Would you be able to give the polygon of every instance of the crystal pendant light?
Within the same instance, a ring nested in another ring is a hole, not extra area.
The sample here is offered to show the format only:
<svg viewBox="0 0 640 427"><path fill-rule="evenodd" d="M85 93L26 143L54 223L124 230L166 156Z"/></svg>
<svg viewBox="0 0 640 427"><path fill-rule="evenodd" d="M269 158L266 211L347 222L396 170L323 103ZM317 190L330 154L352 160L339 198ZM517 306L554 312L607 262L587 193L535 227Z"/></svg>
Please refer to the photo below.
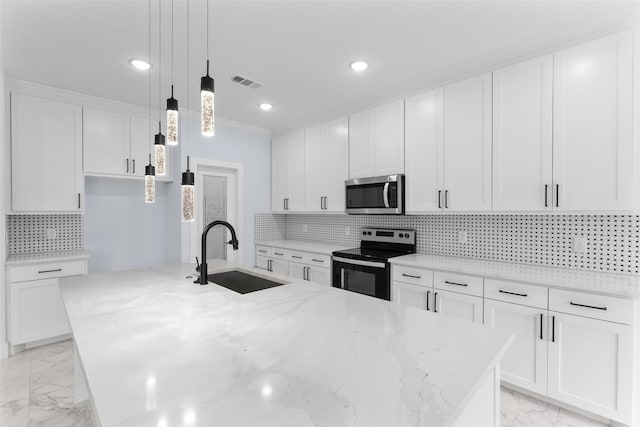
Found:
<svg viewBox="0 0 640 427"><path fill-rule="evenodd" d="M151 162L151 154L149 154L149 164L145 168L145 203L155 203L155 168Z"/></svg>
<svg viewBox="0 0 640 427"><path fill-rule="evenodd" d="M174 73L173 69L174 59L174 39L173 22L174 12L173 8L174 2L173 0L171 2L171 83L171 98L168 98L166 104L167 122L167 144L173 146L178 145L178 125L179 121L178 104L178 100L174 98L174 90L173 79Z"/></svg>
<svg viewBox="0 0 640 427"><path fill-rule="evenodd" d="M214 136L215 132L214 113L215 115L214 92L214 79L209 76L209 0L207 0L206 25L207 30L206 33L207 74L201 78L201 127L202 135L207 136Z"/></svg>
<svg viewBox="0 0 640 427"><path fill-rule="evenodd" d="M157 176L165 176L166 174L165 161L166 163L165 144L165 137L161 131L161 123L159 120L159 132L155 135L154 140L155 155L156 171Z"/></svg>
<svg viewBox="0 0 640 427"><path fill-rule="evenodd" d="M182 173L182 220L185 222L193 222L194 219L195 186L194 188L195 180L195 174L189 170L189 156L187 156L187 166L186 171Z"/></svg>

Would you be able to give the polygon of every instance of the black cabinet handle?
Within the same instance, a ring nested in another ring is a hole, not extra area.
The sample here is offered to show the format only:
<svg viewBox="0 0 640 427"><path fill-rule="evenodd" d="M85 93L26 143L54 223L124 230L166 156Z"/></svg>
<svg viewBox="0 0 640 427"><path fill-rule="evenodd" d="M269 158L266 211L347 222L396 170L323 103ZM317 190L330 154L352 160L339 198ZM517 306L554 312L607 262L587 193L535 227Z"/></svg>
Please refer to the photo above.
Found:
<svg viewBox="0 0 640 427"><path fill-rule="evenodd" d="M82 208L81 207L81 193L78 193L78 209Z"/></svg>
<svg viewBox="0 0 640 427"><path fill-rule="evenodd" d="M429 302L430 292L432 291L427 291L426 306L426 310L428 311L430 310L429 306Z"/></svg>
<svg viewBox="0 0 640 427"><path fill-rule="evenodd" d="M540 340L543 340L543 313L541 313L540 316Z"/></svg>
<svg viewBox="0 0 640 427"><path fill-rule="evenodd" d="M300 256L293 255L290 257L297 259L302 259L302 257Z"/></svg>
<svg viewBox="0 0 640 427"><path fill-rule="evenodd" d="M605 306L601 307L597 306L586 305L572 302L570 300L570 305L575 306L600 310L606 311L607 309L607 307Z"/></svg>
<svg viewBox="0 0 640 427"><path fill-rule="evenodd" d="M437 298L438 292L435 292L434 295L434 307L433 312L436 313L437 313Z"/></svg>
<svg viewBox="0 0 640 427"><path fill-rule="evenodd" d="M316 259L312 259L313 262L317 262L324 263L324 260Z"/></svg>
<svg viewBox="0 0 640 427"><path fill-rule="evenodd" d="M517 293L508 291L500 290L499 291L500 293L507 294L511 295L524 297L528 297L528 294Z"/></svg>
<svg viewBox="0 0 640 427"><path fill-rule="evenodd" d="M130 168L129 167L129 160L127 157L126 162L126 173L129 173Z"/></svg>
<svg viewBox="0 0 640 427"><path fill-rule="evenodd" d="M448 209L448 190L445 190L445 208Z"/></svg>
<svg viewBox="0 0 640 427"><path fill-rule="evenodd" d="M548 184L545 184L545 207L548 207Z"/></svg>
<svg viewBox="0 0 640 427"><path fill-rule="evenodd" d="M559 207L559 184L556 184L556 207Z"/></svg>
<svg viewBox="0 0 640 427"><path fill-rule="evenodd" d="M266 253L268 251L264 250L258 250L258 252L262 253Z"/></svg>
<svg viewBox="0 0 640 427"><path fill-rule="evenodd" d="M132 162L132 174L135 174L135 159L133 159Z"/></svg>
<svg viewBox="0 0 640 427"><path fill-rule="evenodd" d="M445 280L444 283L447 284L461 286L467 287L469 285L465 283L458 283Z"/></svg>
<svg viewBox="0 0 640 427"><path fill-rule="evenodd" d="M420 276L413 275L402 273L402 276L407 277L418 279L419 279L422 277Z"/></svg>
<svg viewBox="0 0 640 427"><path fill-rule="evenodd" d="M274 255L282 256L285 254L282 253L274 252Z"/></svg>
<svg viewBox="0 0 640 427"><path fill-rule="evenodd" d="M442 208L442 202L441 204L442 196L442 192L440 189L438 192L438 208Z"/></svg>
<svg viewBox="0 0 640 427"><path fill-rule="evenodd" d="M43 270L38 271L39 274L48 273L57 272L61 272L62 270L62 268L57 268L59 269Z"/></svg>
<svg viewBox="0 0 640 427"><path fill-rule="evenodd" d="M555 342L555 316L552 316L552 342Z"/></svg>

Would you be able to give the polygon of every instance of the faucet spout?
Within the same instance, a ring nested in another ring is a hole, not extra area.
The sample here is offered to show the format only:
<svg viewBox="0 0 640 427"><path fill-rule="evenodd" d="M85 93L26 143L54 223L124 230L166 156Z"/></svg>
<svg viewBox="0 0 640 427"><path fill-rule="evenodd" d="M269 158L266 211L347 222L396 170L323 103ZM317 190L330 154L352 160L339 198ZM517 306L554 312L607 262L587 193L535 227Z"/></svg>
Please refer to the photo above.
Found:
<svg viewBox="0 0 640 427"><path fill-rule="evenodd" d="M199 281L200 285L204 285L208 284L207 274L208 274L207 268L206 247L206 239L207 235L211 228L215 227L216 225L220 225L224 226L230 230L231 236L231 240L227 243L231 244L234 250L238 250L238 241L236 235L235 229L228 222L220 220L216 220L208 224L204 229L202 233L201 242L201 259L200 276Z"/></svg>

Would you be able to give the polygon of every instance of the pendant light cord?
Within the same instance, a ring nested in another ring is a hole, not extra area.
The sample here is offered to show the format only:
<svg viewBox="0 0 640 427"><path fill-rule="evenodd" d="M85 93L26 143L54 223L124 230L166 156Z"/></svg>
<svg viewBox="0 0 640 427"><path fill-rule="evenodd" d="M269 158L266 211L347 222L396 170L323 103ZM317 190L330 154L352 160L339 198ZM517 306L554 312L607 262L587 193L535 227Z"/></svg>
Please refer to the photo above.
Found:
<svg viewBox="0 0 640 427"><path fill-rule="evenodd" d="M187 11L186 18L187 16L187 21L186 25L187 29L186 39L187 43L186 62L187 68L187 78L186 87L187 91L186 96L186 113L187 117L186 128L186 143L190 142L189 141L189 129L188 118L190 105L189 102L189 97L190 89L189 91L190 71L190 49L189 51L190 43L190 22L189 9L190 2L187 0L186 3Z"/></svg>
<svg viewBox="0 0 640 427"><path fill-rule="evenodd" d="M173 98L173 94L174 72L174 0L171 0L171 78L172 92L172 96Z"/></svg>
<svg viewBox="0 0 640 427"><path fill-rule="evenodd" d="M209 0L206 0L206 7L207 5L206 12L206 47L207 53L206 51L207 62L209 59L209 31ZM207 73L208 75L208 71L207 69Z"/></svg>
<svg viewBox="0 0 640 427"><path fill-rule="evenodd" d="M149 62L151 65L151 0L148 0L148 48ZM148 80L148 101L149 109L148 113L149 129L149 135L152 135L151 120L151 69L149 69ZM151 147L149 142L149 155L151 152Z"/></svg>
<svg viewBox="0 0 640 427"><path fill-rule="evenodd" d="M158 19L159 25L158 23L159 46L159 67L158 65L159 70L158 89L158 103L159 107L158 111L159 117L159 133L161 133L160 129L161 125L162 115L161 116L162 108L161 86L162 78L161 70L162 68L162 42L161 44L162 38L162 18L161 11L162 5L161 0L158 0L158 8L159 6L158 15Z"/></svg>

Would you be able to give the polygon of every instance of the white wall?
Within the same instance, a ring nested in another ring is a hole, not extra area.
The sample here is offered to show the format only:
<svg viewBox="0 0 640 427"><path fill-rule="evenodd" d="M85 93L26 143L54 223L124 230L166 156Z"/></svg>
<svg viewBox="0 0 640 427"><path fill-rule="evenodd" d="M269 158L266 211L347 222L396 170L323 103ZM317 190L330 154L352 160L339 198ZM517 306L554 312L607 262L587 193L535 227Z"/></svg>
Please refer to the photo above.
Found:
<svg viewBox="0 0 640 427"><path fill-rule="evenodd" d="M244 265L254 265L254 213L270 211L271 167L271 139L268 133L217 123L215 138L203 138L200 133L199 117L186 118L181 118L181 138L179 147L168 147L174 154L173 171L175 180L171 183L156 183L156 204L145 204L143 197L143 181L96 178L85 178L85 249L90 253L89 272L112 271L146 267L161 264L193 261L190 257L190 224L182 224L180 214L180 187L181 173L186 163L187 152L190 156L244 164L244 218L241 224L233 224L242 234L241 244L244 249ZM189 126L190 141L185 141L187 122Z"/></svg>

